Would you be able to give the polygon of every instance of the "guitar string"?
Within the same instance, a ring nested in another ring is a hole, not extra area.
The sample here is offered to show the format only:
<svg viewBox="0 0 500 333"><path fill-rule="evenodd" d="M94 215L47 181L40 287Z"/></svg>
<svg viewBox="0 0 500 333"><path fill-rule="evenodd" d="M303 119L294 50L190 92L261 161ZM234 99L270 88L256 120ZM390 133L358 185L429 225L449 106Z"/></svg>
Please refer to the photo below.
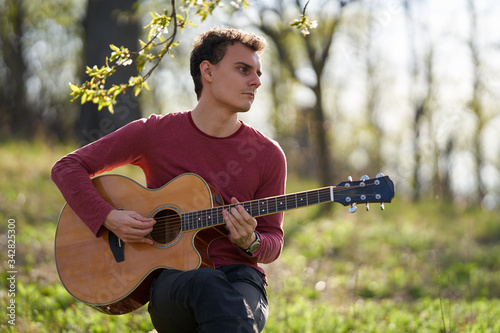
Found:
<svg viewBox="0 0 500 333"><path fill-rule="evenodd" d="M186 231L198 229L202 229L215 226L224 224L225 222L220 214L225 207L232 207L230 206L220 206L222 207L211 208L207 210L217 210L216 215L217 215L216 222L210 222L208 225L206 221L202 221L201 227L198 221L189 221L183 220L182 216L193 212L184 213L176 216L161 218L157 218L157 222L162 222L162 225L156 227L152 232L154 234L158 233L162 234L169 233L177 233L182 231ZM322 197L324 199L328 199L330 195ZM170 223L176 221L176 224L172 224ZM281 211L276 211L274 213L283 212ZM323 201L327 203L327 200ZM296 207L299 208L300 206ZM210 220L213 221L214 219Z"/></svg>
<svg viewBox="0 0 500 333"><path fill-rule="evenodd" d="M235 207L237 205L224 205L226 206L215 207L193 212L189 212L178 214L174 216L160 217L156 218L157 222L162 222L162 225L156 227L153 231L162 233L169 232L185 231L206 228L226 223L221 217L222 210ZM210 211L215 211L217 218L212 219L213 214L209 215L210 221L216 220L216 222L211 222L207 225L207 221L200 221L206 225L199 226L200 220L199 215L205 214ZM321 193L323 189L327 193L317 196L320 200L318 203L328 202L330 198L330 188L324 188L317 191ZM333 192L338 192L335 196L347 196L341 192L354 188L362 187L360 186L351 186L350 188L340 187L335 187ZM253 206L258 205L258 199L253 201L243 202L242 205L249 204ZM294 194L289 194L290 198L286 198L288 203L289 199L294 199ZM277 210L267 214L272 214L284 211L285 210ZM186 220L182 219L190 214L194 215ZM198 217L198 221L192 220L196 213ZM305 194L306 192L295 193L298 194ZM179 222L172 225L170 222ZM304 206L298 206L293 208L299 208ZM370 186L374 184L368 184L365 186ZM187 228L181 229L184 227L189 227ZM269 200L268 198L263 200Z"/></svg>
<svg viewBox="0 0 500 333"><path fill-rule="evenodd" d="M222 216L222 211L236 207L236 204L232 204L195 211L160 217L155 218L156 221L161 223L161 225L156 225L151 233L161 233L161 234L200 229L211 227L218 225L224 224L225 222ZM324 188L322 189L318 189L318 202L309 205L330 202L330 188ZM335 186L333 190L336 197L344 197L350 195L342 193L362 186L356 185L348 188ZM242 206L249 205L251 210L258 209L259 203L259 199L240 203ZM287 194L276 198L284 197L286 202L295 201L296 196L293 194ZM204 220L202 222L199 218L206 217L208 212L213 212L213 214L208 214L209 221ZM287 211L287 209L274 211L266 215ZM308 191L304 192L294 193L297 195L302 195L310 192ZM303 206L297 206L289 209L299 208L307 206L310 204ZM272 200L273 198L261 199L264 201ZM372 186L375 184L367 184L365 186Z"/></svg>
<svg viewBox="0 0 500 333"><path fill-rule="evenodd" d="M215 211L215 215L219 218L221 217L222 210L230 209L235 207L240 204L234 204L232 205L227 205L216 207L206 209L197 211L182 213L180 214L185 216L191 214L196 220L197 216L199 221L200 216L205 215L210 211ZM244 207L250 205L250 211L259 210L258 206L260 204L259 200L250 201L241 203ZM179 220L179 214L177 214L173 216L161 217L155 218L155 220L160 221L174 221ZM317 203L327 202L330 198L329 188L327 195L317 196L321 200ZM294 201L293 194L290 194L291 197L286 200L287 204L290 201ZM281 212L288 209L280 210L279 209L267 214L271 214ZM265 199L261 201L268 200L272 200L270 199ZM298 206L294 208L298 208L302 206ZM261 216L260 214L256 216ZM210 215L213 216L214 214ZM288 204L285 205L288 206Z"/></svg>

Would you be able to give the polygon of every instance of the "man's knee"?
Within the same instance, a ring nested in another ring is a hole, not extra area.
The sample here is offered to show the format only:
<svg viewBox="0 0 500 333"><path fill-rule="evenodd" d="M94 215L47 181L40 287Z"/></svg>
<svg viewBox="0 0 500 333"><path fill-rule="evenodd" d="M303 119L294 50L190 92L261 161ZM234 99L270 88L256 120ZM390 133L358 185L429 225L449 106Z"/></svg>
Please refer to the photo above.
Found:
<svg viewBox="0 0 500 333"><path fill-rule="evenodd" d="M210 299L215 302L220 297L227 297L228 290L234 290L223 272L214 269L206 268L200 269L193 271L188 283L191 294L199 300L202 299Z"/></svg>
<svg viewBox="0 0 500 333"><path fill-rule="evenodd" d="M224 273L218 270L207 268L202 268L191 272L193 273L190 282L195 286L202 288L212 287L216 288L222 284L228 283L227 279Z"/></svg>

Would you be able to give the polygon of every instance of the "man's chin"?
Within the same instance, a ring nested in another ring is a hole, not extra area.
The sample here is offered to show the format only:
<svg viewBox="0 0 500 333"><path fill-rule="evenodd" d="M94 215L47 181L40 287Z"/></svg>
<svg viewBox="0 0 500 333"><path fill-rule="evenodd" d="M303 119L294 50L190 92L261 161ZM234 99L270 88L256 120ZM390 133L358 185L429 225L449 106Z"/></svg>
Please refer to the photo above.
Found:
<svg viewBox="0 0 500 333"><path fill-rule="evenodd" d="M251 104L247 106L243 106L239 108L238 112L241 113L245 113L249 111L250 111L252 105Z"/></svg>

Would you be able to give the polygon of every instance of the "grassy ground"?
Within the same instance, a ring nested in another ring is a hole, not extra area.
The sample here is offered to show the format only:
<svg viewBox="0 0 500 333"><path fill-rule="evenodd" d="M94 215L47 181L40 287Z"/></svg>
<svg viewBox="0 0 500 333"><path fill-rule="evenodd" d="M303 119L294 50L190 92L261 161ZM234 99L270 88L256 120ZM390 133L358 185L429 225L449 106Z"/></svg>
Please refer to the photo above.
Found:
<svg viewBox="0 0 500 333"><path fill-rule="evenodd" d="M265 332L474 332L500 332L499 318L500 314L500 225L497 212L485 212L478 208L462 208L438 201L428 201L416 204L397 199L382 212L374 207L369 213L360 208L354 215L338 204L328 218L314 219L317 207L287 212L285 219L285 246L281 259L266 267L269 280L270 315ZM53 244L57 218L64 201L50 179L50 167L61 156L71 151L73 147L22 143L0 143L0 260L2 268L0 283L1 307L4 311L0 325L1 332L148 332L152 327L144 308L125 316L106 316L73 299L59 283L53 257ZM311 189L315 185L291 180L288 191ZM9 252L8 229L15 229L15 257ZM126 168L118 172L142 180L136 169ZM15 269L15 285L9 279ZM9 260L15 260L13 268L9 267Z"/></svg>

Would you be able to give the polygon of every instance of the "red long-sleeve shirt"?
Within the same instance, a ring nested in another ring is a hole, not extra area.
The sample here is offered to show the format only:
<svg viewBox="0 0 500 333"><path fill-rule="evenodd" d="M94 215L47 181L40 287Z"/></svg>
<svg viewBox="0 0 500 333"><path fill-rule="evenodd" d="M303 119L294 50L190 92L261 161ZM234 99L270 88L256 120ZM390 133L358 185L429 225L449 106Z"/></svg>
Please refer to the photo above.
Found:
<svg viewBox="0 0 500 333"><path fill-rule="evenodd" d="M68 204L96 236L100 236L104 230L102 225L110 211L115 209L104 201L93 186L89 177L128 164L138 165L144 171L148 188L153 189L161 187L174 178L186 172L196 173L220 191L226 204L234 196L241 202L284 194L286 178L286 163L284 154L278 144L258 131L242 122L240 128L233 135L223 138L212 137L199 130L193 122L190 111L163 115L155 115L131 123L93 143L71 153L60 159L52 168L52 179L58 187ZM209 254L216 267L232 264L246 264L263 271L256 263L270 263L279 257L283 244L282 213L257 218L258 224L256 229L261 239L261 246L251 257L231 242L228 237L218 239L210 245Z"/></svg>

